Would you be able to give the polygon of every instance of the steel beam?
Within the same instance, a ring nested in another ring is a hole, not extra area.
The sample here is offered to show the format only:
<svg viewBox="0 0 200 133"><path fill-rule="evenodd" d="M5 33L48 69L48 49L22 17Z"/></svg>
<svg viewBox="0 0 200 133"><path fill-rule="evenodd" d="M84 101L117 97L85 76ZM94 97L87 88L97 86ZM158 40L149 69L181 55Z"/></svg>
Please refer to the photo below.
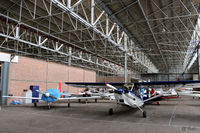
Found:
<svg viewBox="0 0 200 133"><path fill-rule="evenodd" d="M141 9L144 16L147 24L152 34L154 40L158 48L158 50L162 58L165 65L166 69L168 69L168 67L163 55L162 56L162 52L160 50L160 46L159 46L155 36L151 28L151 26L149 22L148 18L147 18L143 8L140 2L140 0L138 0L138 5L139 3L140 9Z"/></svg>
<svg viewBox="0 0 200 133"><path fill-rule="evenodd" d="M93 25L92 12L94 11L91 11L91 23L89 23L81 17L67 7L57 0L51 0L52 2L63 10L69 12L70 15L72 16L87 27L91 28L92 30L93 28L93 31L99 34L103 37L109 41L107 42L109 42L120 49L122 52L126 52L124 48L120 45L116 43L116 42L111 39L112 38L108 36L99 30L94 26ZM154 65L152 66L148 66L145 64L140 60L139 60L132 55L133 54L127 53L128 56L136 60L142 65L146 68L153 72L157 72L157 70ZM91 4L93 5L94 3L92 2Z"/></svg>

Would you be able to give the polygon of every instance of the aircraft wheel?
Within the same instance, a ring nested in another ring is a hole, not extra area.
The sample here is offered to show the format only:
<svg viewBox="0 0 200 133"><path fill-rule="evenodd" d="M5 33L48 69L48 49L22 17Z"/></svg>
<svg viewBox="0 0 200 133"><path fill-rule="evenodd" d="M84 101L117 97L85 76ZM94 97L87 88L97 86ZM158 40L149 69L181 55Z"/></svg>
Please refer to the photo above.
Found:
<svg viewBox="0 0 200 133"><path fill-rule="evenodd" d="M46 107L49 109L51 109L51 106L49 105Z"/></svg>
<svg viewBox="0 0 200 133"><path fill-rule="evenodd" d="M95 103L97 103L97 99L95 99Z"/></svg>
<svg viewBox="0 0 200 133"><path fill-rule="evenodd" d="M68 103L68 107L70 107L70 103Z"/></svg>
<svg viewBox="0 0 200 133"><path fill-rule="evenodd" d="M37 107L37 103L35 101L34 106L35 107Z"/></svg>
<svg viewBox="0 0 200 133"><path fill-rule="evenodd" d="M143 116L145 119L147 115L146 112L147 111L143 111Z"/></svg>
<svg viewBox="0 0 200 133"><path fill-rule="evenodd" d="M78 99L79 104L81 101L81 99Z"/></svg>
<svg viewBox="0 0 200 133"><path fill-rule="evenodd" d="M109 110L109 115L113 115L113 109L111 107Z"/></svg>

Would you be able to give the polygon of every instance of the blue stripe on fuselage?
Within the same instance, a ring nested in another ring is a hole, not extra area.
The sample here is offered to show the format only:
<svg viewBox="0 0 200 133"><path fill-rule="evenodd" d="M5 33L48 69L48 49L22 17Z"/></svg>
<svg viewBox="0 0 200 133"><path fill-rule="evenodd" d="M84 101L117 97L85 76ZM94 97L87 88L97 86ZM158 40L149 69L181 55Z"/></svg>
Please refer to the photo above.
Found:
<svg viewBox="0 0 200 133"><path fill-rule="evenodd" d="M128 89L129 92L135 95L141 99L142 98L133 91L129 90ZM123 88L119 88L117 91L121 94L125 91L124 90Z"/></svg>

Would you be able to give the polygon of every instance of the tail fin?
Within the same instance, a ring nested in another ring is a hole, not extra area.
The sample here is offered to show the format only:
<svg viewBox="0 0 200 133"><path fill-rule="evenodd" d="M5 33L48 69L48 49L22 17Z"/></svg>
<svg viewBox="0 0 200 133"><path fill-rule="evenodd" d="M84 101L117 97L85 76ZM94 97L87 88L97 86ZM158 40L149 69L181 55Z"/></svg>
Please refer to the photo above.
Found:
<svg viewBox="0 0 200 133"><path fill-rule="evenodd" d="M62 90L61 89L61 82L60 81L58 85L58 89L61 93Z"/></svg>
<svg viewBox="0 0 200 133"><path fill-rule="evenodd" d="M59 89L60 93L62 93L61 84L61 82L59 82L58 87L58 91ZM59 97L62 98L62 95Z"/></svg>

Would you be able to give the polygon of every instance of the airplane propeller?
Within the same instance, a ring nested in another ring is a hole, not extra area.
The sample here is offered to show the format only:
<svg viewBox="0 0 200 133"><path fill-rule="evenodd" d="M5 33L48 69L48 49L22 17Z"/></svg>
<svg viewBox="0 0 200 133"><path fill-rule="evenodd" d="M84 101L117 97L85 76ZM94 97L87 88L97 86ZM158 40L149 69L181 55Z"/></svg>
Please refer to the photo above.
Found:
<svg viewBox="0 0 200 133"><path fill-rule="evenodd" d="M42 94L47 98L50 97L54 99L57 99L57 97L51 96L50 93L46 93L42 91L38 90L36 91Z"/></svg>
<svg viewBox="0 0 200 133"><path fill-rule="evenodd" d="M118 90L118 89L110 84L106 83L105 85L114 90Z"/></svg>

